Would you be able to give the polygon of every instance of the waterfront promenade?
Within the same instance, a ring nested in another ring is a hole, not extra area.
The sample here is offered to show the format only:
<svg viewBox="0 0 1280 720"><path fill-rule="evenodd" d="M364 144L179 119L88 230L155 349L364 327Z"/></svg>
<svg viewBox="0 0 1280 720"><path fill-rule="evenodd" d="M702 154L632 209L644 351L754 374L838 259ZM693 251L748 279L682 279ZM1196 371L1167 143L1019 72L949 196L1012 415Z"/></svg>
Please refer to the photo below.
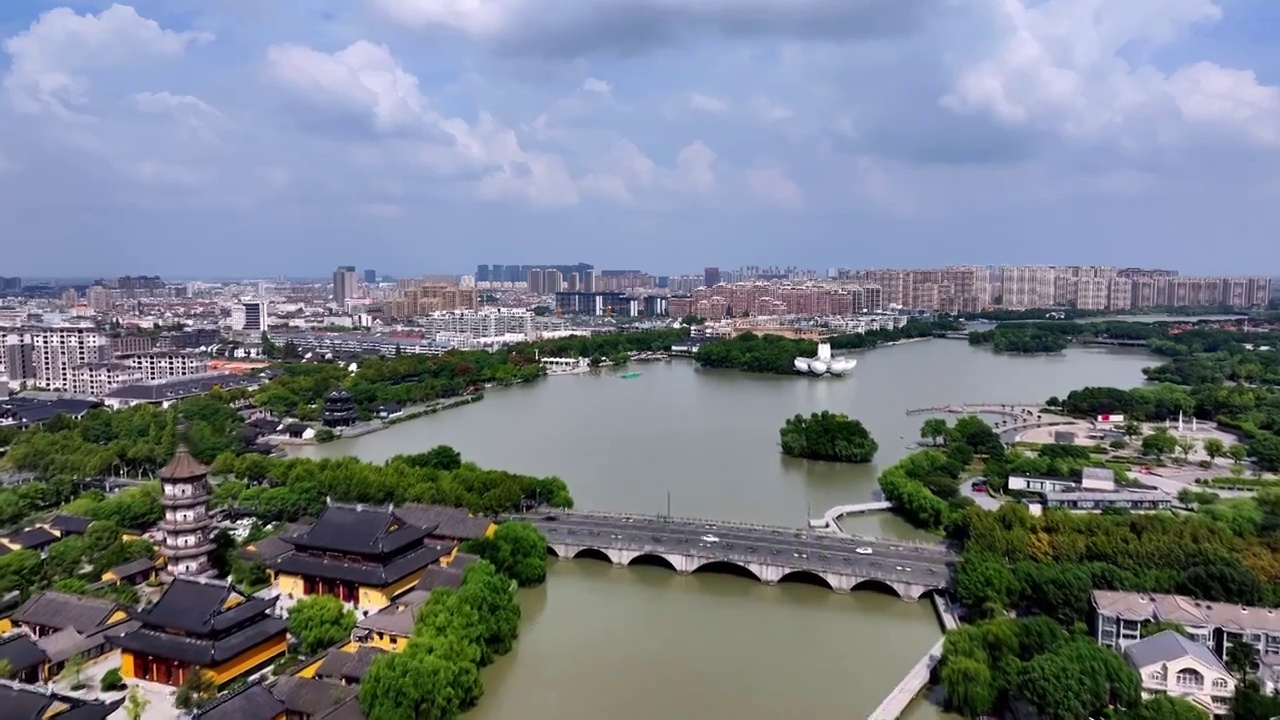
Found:
<svg viewBox="0 0 1280 720"><path fill-rule="evenodd" d="M946 633L958 627L959 622L949 601L943 595L933 595L933 602L944 634L907 673L868 717L868 720L897 720L915 697L919 695L928 685L934 670L941 659Z"/></svg>

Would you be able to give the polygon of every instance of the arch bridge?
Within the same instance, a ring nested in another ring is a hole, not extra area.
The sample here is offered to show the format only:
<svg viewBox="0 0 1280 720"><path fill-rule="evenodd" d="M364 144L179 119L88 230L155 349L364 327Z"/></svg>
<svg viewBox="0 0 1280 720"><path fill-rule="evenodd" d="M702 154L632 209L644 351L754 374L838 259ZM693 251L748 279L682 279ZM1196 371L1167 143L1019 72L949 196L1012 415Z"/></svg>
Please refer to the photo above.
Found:
<svg viewBox="0 0 1280 720"><path fill-rule="evenodd" d="M793 580L824 585L841 594L860 588L889 590L902 599L913 602L929 593L949 589L957 556L945 545L853 536L839 536L803 529L656 516L579 512L559 512L518 517L534 524L547 536L549 553L565 559L584 557L606 560L619 568L633 564L666 565L681 574L717 570L751 577L769 585Z"/></svg>

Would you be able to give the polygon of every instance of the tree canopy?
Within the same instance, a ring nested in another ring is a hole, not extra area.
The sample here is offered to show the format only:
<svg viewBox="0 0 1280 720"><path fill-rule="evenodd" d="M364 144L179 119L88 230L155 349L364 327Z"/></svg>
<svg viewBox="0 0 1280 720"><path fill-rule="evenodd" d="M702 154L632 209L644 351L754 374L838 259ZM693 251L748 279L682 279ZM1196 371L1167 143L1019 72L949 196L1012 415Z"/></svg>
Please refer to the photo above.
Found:
<svg viewBox="0 0 1280 720"><path fill-rule="evenodd" d="M545 581L547 568L547 542L545 536L531 523L508 521L499 525L491 537L470 541L463 546L464 551L475 553L492 564L502 574L514 580L522 587L531 587L539 585Z"/></svg>
<svg viewBox="0 0 1280 720"><path fill-rule="evenodd" d="M824 411L805 417L799 414L787 420L780 430L780 439L782 450L786 455L807 459L859 463L871 463L879 446L862 423L845 415Z"/></svg>
<svg viewBox="0 0 1280 720"><path fill-rule="evenodd" d="M349 637L357 621L354 611L347 607L339 599L326 595L318 595L300 599L288 610L288 631L297 639L302 655L313 655Z"/></svg>

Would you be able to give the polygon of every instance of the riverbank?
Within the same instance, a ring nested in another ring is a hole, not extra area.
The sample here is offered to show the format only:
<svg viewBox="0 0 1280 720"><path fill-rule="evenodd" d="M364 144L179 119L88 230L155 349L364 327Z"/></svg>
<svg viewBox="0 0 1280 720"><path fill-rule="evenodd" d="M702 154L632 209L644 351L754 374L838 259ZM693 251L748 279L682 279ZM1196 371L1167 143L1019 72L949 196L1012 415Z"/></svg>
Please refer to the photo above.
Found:
<svg viewBox="0 0 1280 720"><path fill-rule="evenodd" d="M349 440L360 437L392 427L398 424L447 410L471 404L483 400L486 395L482 392L474 394L451 398L404 409L401 413L386 419L378 419L352 426L335 435L333 439L326 442L333 442L345 439Z"/></svg>

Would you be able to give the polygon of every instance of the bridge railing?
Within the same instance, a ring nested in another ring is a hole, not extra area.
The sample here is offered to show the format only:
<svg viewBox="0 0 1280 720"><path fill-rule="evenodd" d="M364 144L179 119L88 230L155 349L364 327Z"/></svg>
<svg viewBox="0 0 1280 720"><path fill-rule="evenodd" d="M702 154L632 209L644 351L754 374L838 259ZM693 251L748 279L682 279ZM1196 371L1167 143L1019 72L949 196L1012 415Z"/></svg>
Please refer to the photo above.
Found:
<svg viewBox="0 0 1280 720"><path fill-rule="evenodd" d="M571 510L557 510L554 514L565 516L580 516L640 520L679 524L713 525L770 532L779 531L789 533L803 533L812 532L812 528L803 528L751 523L746 522L658 515L601 511ZM902 540L882 538L873 536L844 533L840 535L833 535L834 538L847 538L878 543L891 543L896 545L917 547L923 549L948 549L940 543L912 540Z"/></svg>

